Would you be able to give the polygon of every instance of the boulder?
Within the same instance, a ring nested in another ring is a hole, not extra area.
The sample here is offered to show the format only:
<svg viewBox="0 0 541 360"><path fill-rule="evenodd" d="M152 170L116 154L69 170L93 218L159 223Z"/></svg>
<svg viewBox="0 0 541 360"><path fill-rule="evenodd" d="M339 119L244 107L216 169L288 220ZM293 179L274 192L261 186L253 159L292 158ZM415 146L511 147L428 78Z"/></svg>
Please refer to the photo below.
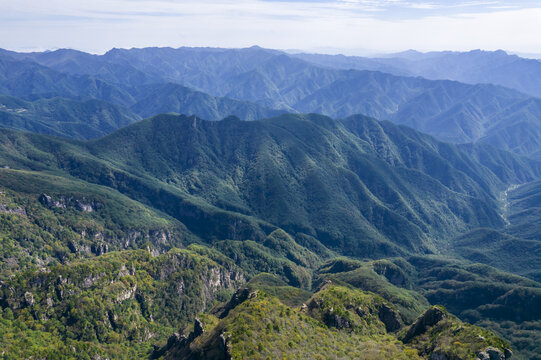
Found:
<svg viewBox="0 0 541 360"><path fill-rule="evenodd" d="M475 360L490 360L490 356L484 351L483 352L479 352L477 355L477 359Z"/></svg>
<svg viewBox="0 0 541 360"><path fill-rule="evenodd" d="M43 193L39 196L38 200L41 204L47 207L53 207L54 203L51 197L51 196L48 195L44 193Z"/></svg>
<svg viewBox="0 0 541 360"><path fill-rule="evenodd" d="M507 360L511 358L512 354L512 353L509 349L505 349L503 352L499 349L494 347L488 347L483 351L478 353L477 355L477 359L475 360Z"/></svg>
<svg viewBox="0 0 541 360"><path fill-rule="evenodd" d="M490 360L505 360L506 358L503 352L497 348L493 347L488 347L485 351L489 356Z"/></svg>

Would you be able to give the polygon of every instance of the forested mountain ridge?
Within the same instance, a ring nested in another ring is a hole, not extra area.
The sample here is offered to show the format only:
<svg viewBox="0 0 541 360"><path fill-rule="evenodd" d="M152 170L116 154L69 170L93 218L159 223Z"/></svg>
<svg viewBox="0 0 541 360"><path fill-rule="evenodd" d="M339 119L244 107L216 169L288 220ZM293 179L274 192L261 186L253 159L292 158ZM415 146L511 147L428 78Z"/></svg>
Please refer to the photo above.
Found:
<svg viewBox="0 0 541 360"><path fill-rule="evenodd" d="M114 79L106 77L99 70L95 75L73 74L66 70L60 71L26 60L17 61L8 55L0 56L0 94L4 94L1 99L0 110L0 126L71 138L84 139L97 138L146 117L161 113L174 112L188 114L195 114L210 120L219 120L230 115L235 115L244 120L253 120L277 115L284 111L271 110L249 102L211 96L177 84L169 83L160 83L158 79L149 78L153 81L131 81L122 78ZM122 71L122 65L110 71L116 74Z"/></svg>
<svg viewBox="0 0 541 360"><path fill-rule="evenodd" d="M430 303L443 303L463 318L497 330L518 345L520 340L514 337L524 320L536 325L540 315L533 312L515 314L500 297L513 301L537 301L538 283L488 268L470 267L462 260L444 261L441 255L487 262L514 272L511 259L501 258L499 264L470 256L466 246L450 248L448 242L458 235L481 226L498 233L507 229L499 193L511 185L539 179L540 163L485 146L456 147L405 127L357 115L341 121L315 115L289 115L248 123L232 117L219 121L206 121L194 116L162 115L133 124L104 138L84 142L1 129L0 155L2 196L4 278L1 289L3 346L16 356L33 353L31 349L23 350L18 341L31 342L41 353L71 355L73 347L83 354L99 354L113 358L162 356L185 350L186 342L164 344L169 334L191 322L199 312L211 313L199 316L232 336L231 351L237 357L252 353L247 343L241 347L252 306L270 306L267 311L294 315L298 322L275 323L280 328L308 327L324 337L326 325L340 329L329 340L340 354L343 345L363 338L365 332L379 334L377 356L432 356L436 342L443 354L479 354L492 346L503 354L508 345L500 340L474 340L494 336L473 327L458 335L448 331L465 326L445 314L431 326L435 342L392 333L386 309L398 309L398 324L411 324ZM223 317L223 323L217 321L213 306L228 299L243 283L263 272L273 273L279 280L257 282L260 294ZM408 260L370 263L334 259L339 253L357 258L401 256ZM370 302L367 312L347 313L348 298ZM294 309L313 296L331 301L332 307L313 299L309 315ZM486 292L481 302L465 303L460 301L466 293ZM301 339L286 346L310 353L311 341ZM436 289L449 275L456 285L442 293ZM189 351L200 352L199 343L209 341L194 335ZM319 286L328 280L346 287L319 291ZM532 342L517 349L530 355L536 348ZM330 315L329 308L344 308L345 313L335 318ZM461 349L445 345L454 336L463 345ZM516 324L506 330L499 327L502 317ZM503 316L492 314L483 304L501 308ZM271 330L275 333L277 344L284 341L271 320ZM174 304L160 305L163 298L176 297ZM41 274L41 267L51 268L53 272ZM20 327L23 322L31 324L27 330ZM533 342L536 331L528 330ZM523 208L534 209L522 201Z"/></svg>
<svg viewBox="0 0 541 360"><path fill-rule="evenodd" d="M92 55L70 50L39 53L24 53L2 52L2 68L4 72L0 79L0 91L5 94L24 98L49 97L53 96L100 99L130 108L138 115L145 117L171 111L188 115L193 114L211 120L218 120L229 115L235 115L244 120L255 120L279 114L276 110L305 113L315 112L337 118L360 114L411 126L445 141L457 143L484 142L505 150L537 158L540 150L541 116L538 99L497 85L512 85L505 82L461 77L445 74L437 77L426 75L430 80L412 77L416 75L426 76L424 72L394 71L405 59L399 58L391 67L384 64L394 59L362 59L342 57L291 55L278 51L254 47L245 49L179 48L114 49L103 55ZM491 54L471 53L422 55L406 60L413 63L437 59L458 67L462 62L488 64ZM367 62L386 65L368 67ZM505 71L512 79L515 70ZM501 57L496 53L493 57L508 59L507 55ZM434 68L448 68L435 63ZM475 74L481 65L470 71ZM526 59L510 57L519 62ZM460 83L446 79L465 81ZM358 61L361 65L353 66Z"/></svg>
<svg viewBox="0 0 541 360"><path fill-rule="evenodd" d="M254 47L247 49L182 48L115 49L101 56L69 50L28 54L0 51L0 118L7 129L0 129L0 347L5 358L246 358L285 357L465 359L511 358L539 360L541 279L538 267L541 231L538 195L541 167L537 157L538 100L517 91L489 84L469 84L315 65L281 52ZM283 114L287 111L332 113L336 119L319 114Z"/></svg>
<svg viewBox="0 0 541 360"><path fill-rule="evenodd" d="M87 139L101 137L141 119L142 118L124 107L103 101L93 99L81 101L59 97L39 99L32 101L27 101L11 96L0 96L0 121L3 126L14 129L70 138Z"/></svg>
<svg viewBox="0 0 541 360"><path fill-rule="evenodd" d="M504 225L497 203L497 194L511 183L522 183L535 179L541 170L539 163L518 158L512 160L512 165L517 169L511 178L499 176L491 168L499 165L486 160L483 166L457 148L404 128L363 117L353 117L343 121L336 121L320 116L285 115L274 119L247 123L231 118L218 122L210 122L194 118L163 115L127 127L107 137L85 144L63 143L56 140L9 132L3 133L4 156L3 162L12 168L24 167L35 170L56 169L88 181L116 188L188 222L184 209L171 206L166 199L157 199L153 193L167 189L171 196L179 197L190 207L208 206L270 222L287 230L304 233L326 241L331 248L343 250L356 248L373 255L406 251L434 251L438 247L429 237L447 237L476 226L500 227ZM195 228L199 228L197 217L188 215ZM257 233L259 226L250 226L244 230ZM34 153L39 154L38 160L23 159ZM141 185L150 192L133 193ZM360 241L355 234L363 234L365 241ZM58 149L46 155L51 146Z"/></svg>
<svg viewBox="0 0 541 360"><path fill-rule="evenodd" d="M380 57L374 57L370 58L353 56L313 54L294 54L295 57L317 64L333 68L367 70L374 70L404 76L421 76L428 79L441 80L445 79L458 81L470 84L478 84L482 83L499 85L516 90L535 97L541 97L541 89L536 80L541 73L541 62L537 59L530 59L507 53L502 50L492 51L474 50L463 52L444 51L423 53L411 50L405 52L390 54Z"/></svg>

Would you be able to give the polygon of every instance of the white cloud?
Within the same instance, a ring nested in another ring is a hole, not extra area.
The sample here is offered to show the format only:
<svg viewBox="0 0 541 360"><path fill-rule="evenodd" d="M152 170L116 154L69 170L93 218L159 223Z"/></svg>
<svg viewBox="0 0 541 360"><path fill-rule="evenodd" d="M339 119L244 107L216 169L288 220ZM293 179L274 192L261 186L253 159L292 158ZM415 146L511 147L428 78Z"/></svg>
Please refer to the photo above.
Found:
<svg viewBox="0 0 541 360"><path fill-rule="evenodd" d="M382 6L399 5L409 7L410 11L427 11L441 5L428 1L415 1L389 0L385 1L355 0L328 2L283 2L240 0L236 1L220 0L157 1L145 0L50 0L46 2L37 0L0 0L0 47L15 49L69 47L101 53L113 47L178 46L207 46L242 47L257 44L264 47L305 49L324 48L336 48L350 53L360 49L370 49L377 52L395 51L413 48L421 50L468 50L473 48L494 49L501 48L519 52L541 53L541 43L537 40L541 30L541 8L523 9L493 9L487 12L469 11L473 7L482 3L488 7L494 7L494 1L455 2L464 12L447 15L433 15L406 19L395 16L388 18L381 14Z"/></svg>

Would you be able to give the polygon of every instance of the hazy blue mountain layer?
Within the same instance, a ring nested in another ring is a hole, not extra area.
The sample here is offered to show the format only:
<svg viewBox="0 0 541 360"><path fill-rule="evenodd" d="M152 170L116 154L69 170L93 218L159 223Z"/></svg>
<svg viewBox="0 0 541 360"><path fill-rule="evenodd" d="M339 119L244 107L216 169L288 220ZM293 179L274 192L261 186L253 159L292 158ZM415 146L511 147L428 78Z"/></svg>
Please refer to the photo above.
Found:
<svg viewBox="0 0 541 360"><path fill-rule="evenodd" d="M448 51L423 53L411 50L406 52L391 54L378 58L370 58L351 56L311 54L294 54L295 57L317 64L333 68L344 69L375 70L402 76L421 76L428 79L454 80L470 84L479 84L483 83L499 85L520 91L535 97L541 97L541 87L537 80L541 75L541 61L534 59L528 59L508 54L502 50L490 51L473 50L468 52L454 52Z"/></svg>
<svg viewBox="0 0 541 360"><path fill-rule="evenodd" d="M143 117L171 111L216 120L232 114L248 121L276 115L275 109L292 112L316 112L336 118L342 118L358 113L411 126L445 141L458 143L485 142L506 150L539 159L541 151L541 115L538 100L526 94L538 94L488 76L494 73L514 79L521 84L537 84L535 73L525 69L537 66L537 62L506 55L502 52L439 53L429 54L406 53L383 59L368 59L351 57L315 55L289 55L281 52L254 47L245 49L180 48L113 49L101 57L70 50L26 54L3 51L0 81L0 93L27 98L58 96L69 97L96 98L128 107ZM449 79L463 82L438 81L409 77L414 75L432 79ZM190 88L175 87L173 83ZM503 88L488 83L510 87ZM521 93L508 88L519 89Z"/></svg>
<svg viewBox="0 0 541 360"><path fill-rule="evenodd" d="M10 96L0 96L0 125L9 128L77 139L87 139L101 137L142 118L126 108L103 101L94 99L82 101L57 97L32 101L27 101Z"/></svg>

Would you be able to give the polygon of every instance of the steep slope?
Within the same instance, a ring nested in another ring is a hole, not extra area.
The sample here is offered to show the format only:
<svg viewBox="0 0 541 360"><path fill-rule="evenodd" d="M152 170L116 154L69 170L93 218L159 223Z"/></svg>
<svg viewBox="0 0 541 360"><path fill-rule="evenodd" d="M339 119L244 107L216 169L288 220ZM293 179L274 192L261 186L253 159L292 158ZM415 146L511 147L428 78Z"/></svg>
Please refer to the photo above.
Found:
<svg viewBox="0 0 541 360"><path fill-rule="evenodd" d="M102 136L132 122L123 118L134 118L151 116L161 113L176 112L188 115L195 115L211 120L218 120L233 114L244 120L253 120L274 116L284 112L272 110L246 101L239 101L223 97L214 97L182 86L169 83L162 83L162 79L144 74L131 74L135 70L126 64L108 63L104 58L73 51L62 52L25 54L9 53L0 53L0 94L17 96L23 99L30 100L43 99L38 103L21 105L20 100L17 108L34 108L35 115L18 113L19 117L3 113L6 123L11 127L23 130L87 139ZM94 122L87 127L68 129L68 124L59 125L58 122ZM74 101L64 101L62 105L54 104L61 100L44 100L56 97L62 97L84 102L80 105ZM132 114L123 107L130 107L138 115ZM34 61L53 66L53 68L46 67ZM78 68L78 71L71 69L72 65ZM94 117L95 111L101 114ZM67 131L60 131L61 126Z"/></svg>
<svg viewBox="0 0 541 360"><path fill-rule="evenodd" d="M108 63L127 64L156 78L171 82L178 83L218 96L224 96L223 88L227 83L229 78L249 71L272 58L281 52L254 47L245 49L199 48L191 48L183 47L177 49L167 48L119 49L113 49L102 56Z"/></svg>
<svg viewBox="0 0 541 360"><path fill-rule="evenodd" d="M428 310L406 334L416 334L407 339L410 344L404 345L394 331L389 329L396 319L396 311L393 306L375 294L340 286L329 285L322 288L299 309L284 305L278 297L270 296L256 288L251 292L244 288L239 296L247 293L240 303L235 304L226 314L208 315L196 321L188 337L176 333L162 350L155 353L156 357L167 359L201 359L205 358L224 359L235 359L252 358L257 359L289 357L298 359L315 358L414 359L443 358L474 358L485 349L493 349L502 355L502 359L508 359L504 354L507 344L489 332L463 323L438 308ZM423 339L424 332L430 332L431 341ZM440 318L429 317L433 313L439 314ZM428 323L421 329L419 323Z"/></svg>
<svg viewBox="0 0 541 360"><path fill-rule="evenodd" d="M9 96L0 96L0 126L14 129L77 139L87 139L101 137L141 119L138 115L123 107L98 100L79 101L62 98L40 99L32 102Z"/></svg>
<svg viewBox="0 0 541 360"><path fill-rule="evenodd" d="M170 83L162 85L151 85L137 88L137 92L141 93L138 97L142 98L130 108L136 113L144 117L148 117L156 114L174 112L189 115L195 114L199 117L210 120L220 120L231 115L239 117L242 120L256 120L271 117L283 113L283 111L271 110L260 105L246 101L239 101L222 97L214 97L202 92L196 91L177 84Z"/></svg>
<svg viewBox="0 0 541 360"><path fill-rule="evenodd" d="M56 169L88 181L112 187L129 196L157 208L182 221L191 231L205 238L239 240L250 239L263 240L276 226L297 235L304 234L337 251L360 256L378 256L408 252L436 252L442 240L476 227L502 227L505 223L498 209L499 192L510 184L531 181L540 174L539 163L512 161L513 174L499 175L501 164L481 165L468 154L451 145L442 143L409 129L363 117L354 117L344 121L334 121L326 117L285 115L274 119L249 123L230 118L216 123L189 117L164 115L132 125L102 139L88 143L66 143L36 136L3 132L3 162L12 168Z"/></svg>
<svg viewBox="0 0 541 360"><path fill-rule="evenodd" d="M10 357L53 356L83 356L119 359L171 356L187 351L195 357L215 351L241 358L265 353L267 357L285 353L311 358L315 349L329 356L346 356L350 353L382 358L428 358L444 354L472 358L494 350L503 356L508 345L489 332L466 324L440 309L424 311L432 304L442 303L462 318L496 331L512 341L517 357L537 354L539 283L481 265L421 253L467 254L471 247L464 232L483 226L507 231L511 213L535 206L536 180L541 175L540 163L486 146L446 144L406 127L359 116L337 121L318 115L287 115L251 123L232 118L207 122L196 117L162 115L130 125L104 138L91 141L74 141L4 129L0 131L0 237L4 267L0 269L0 330L2 347ZM181 335L168 335L192 322L199 312L207 312ZM509 206L500 196L511 184L528 183L508 193ZM231 293L249 279L248 292L236 293L227 304ZM453 249L448 243L461 233L465 240ZM401 254L403 258L372 260L366 259ZM526 267L508 270L523 272L532 270ZM325 346L313 347L322 340Z"/></svg>
<svg viewBox="0 0 541 360"><path fill-rule="evenodd" d="M422 234L433 231L442 235L447 230L464 228L468 210L475 208L480 223L489 223L495 226L501 221L499 215L483 205L483 201L490 203L490 189L500 181L491 176L476 184L461 171L456 171L443 156L433 158L442 166L441 171L425 169L423 164L410 165L394 158L392 150L402 147L387 138L388 134L375 121L363 118L349 120L362 128L374 128L382 136L372 140L379 146L388 150L390 159L374 156L373 151L340 123L323 117L304 117L284 116L273 120L248 124L233 120L213 123L187 118L159 117L135 127L128 128L93 144L95 154L103 158L117 159L116 164L126 170L136 168L169 183L175 178L175 186L216 206L246 213L264 219L289 231L306 233L333 247L365 252L383 251L364 247L382 236L409 248L431 247ZM456 192L468 191L466 197L453 195L450 191ZM457 158L463 167L475 171L473 164L467 165ZM361 233L367 240L350 242ZM430 199L439 199L437 207L428 205ZM139 159L126 156L135 153L145 155ZM363 243L363 248L355 249L355 243ZM161 138L166 128L169 137ZM143 139L156 138L155 143ZM442 192L449 195L448 203ZM130 147L117 145L130 143ZM480 181L483 176L479 174L476 179ZM149 131L155 135L149 138Z"/></svg>
<svg viewBox="0 0 541 360"><path fill-rule="evenodd" d="M515 55L510 55L501 50L493 51L473 50L469 52L416 53L413 58L396 54L394 59L388 59L387 64L406 69L411 73L431 79L449 79L471 84L482 83L489 83L499 85L518 90L536 97L541 96L541 90L537 80L541 74L541 64L538 60L521 58Z"/></svg>
<svg viewBox="0 0 541 360"><path fill-rule="evenodd" d="M509 223L505 231L512 235L529 240L541 241L541 223L539 219L539 215L541 211L540 205L541 181L535 181L521 186L514 186L507 192L507 204L506 213ZM540 276L539 271L537 276Z"/></svg>
<svg viewBox="0 0 541 360"><path fill-rule="evenodd" d="M541 241L521 239L492 229L477 229L472 232L467 233L452 241L452 245L457 254L473 262L487 264L500 269L525 276L528 276L538 280L540 276L541 260ZM516 262L516 258L521 258L522 262ZM509 228L505 231L517 232Z"/></svg>
<svg viewBox="0 0 541 360"><path fill-rule="evenodd" d="M252 70L241 74L237 74L229 79L227 85L222 87L227 92L227 96L234 98L250 100L274 108L293 109L303 111L295 107L297 102L318 90L333 83L337 80L344 78L347 74L313 66L305 62L295 59L283 54L279 54L260 64Z"/></svg>
<svg viewBox="0 0 541 360"><path fill-rule="evenodd" d="M533 99L520 93L493 86L474 86L450 82L436 82L402 76L420 75L432 79L451 79L473 84L481 82L508 85L505 81L476 81L454 76L431 76L413 69L398 70L406 59L397 59L397 64L386 65L393 59L350 59L352 63L360 60L363 65L354 68L382 71L402 75L398 77L371 71L360 71L334 69L315 66L311 63L290 56L259 48L232 50L216 49L145 49L115 52L115 61L136 62L142 71L145 64L156 62L175 75L173 81L195 87L211 94L256 102L268 107L303 112L315 112L334 117L344 117L359 113L408 125L444 140L458 143L483 141L504 149L538 158L541 141L541 114ZM447 59L444 66L434 65L434 68L461 68L462 64L480 62L469 71L472 75L491 62L489 54L482 53L478 56L473 52ZM197 70L208 75L203 81L195 76ZM444 54L440 56L426 56L430 61L452 55ZM411 60L411 67L422 60ZM516 61L531 61L510 56ZM527 74L529 81L536 78ZM196 64L195 59L201 60L201 64ZM469 56L472 60L460 60ZM349 69L346 65L337 68ZM498 53L492 57L501 58ZM309 60L310 56L300 57ZM345 57L338 57L343 62Z"/></svg>
<svg viewBox="0 0 541 360"><path fill-rule="evenodd" d="M183 224L105 187L91 184L73 179L36 172L1 169L0 174L0 234L2 246L0 248L0 271L2 280L16 273L67 262L77 259L98 256L106 252L137 248L146 248L155 253L163 252L175 247L180 247L198 240Z"/></svg>
<svg viewBox="0 0 541 360"><path fill-rule="evenodd" d="M164 339L175 329L186 326L197 313L211 308L216 301L225 301L245 280L241 272L228 260L218 263L191 250L176 250L154 257L148 251L137 250L109 253L91 260L75 261L66 265L50 267L48 272L37 271L20 273L0 284L0 303L4 311L0 315L1 346L3 351L13 358L24 358L40 356L51 358L79 358L104 357L118 359L148 358L156 339Z"/></svg>
<svg viewBox="0 0 541 360"><path fill-rule="evenodd" d="M541 100L537 99L529 99L506 108L493 116L490 123L480 141L487 143L499 148L521 154L527 155L533 158L541 158L540 152L541 134L541 123L538 116L536 115L541 108Z"/></svg>
<svg viewBox="0 0 541 360"><path fill-rule="evenodd" d="M293 106L301 112L316 112L339 118L358 113L410 126L418 130L435 136L442 140L457 143L476 142L492 129L494 120L504 116L499 113L525 99L524 95L508 89L485 85L472 86L450 81L430 81L419 78L404 78L376 72L363 72L351 71L347 77L317 91ZM516 107L522 109L524 105Z"/></svg>
<svg viewBox="0 0 541 360"><path fill-rule="evenodd" d="M492 329L512 343L514 347L521 351L515 358L522 359L539 359L540 349L541 307L541 289L540 284L531 280L504 273L484 265L475 264L467 266L453 260L424 257L415 257L408 260L416 267L419 280L419 286L423 295L432 303L440 303L445 305L451 312L472 323Z"/></svg>
<svg viewBox="0 0 541 360"><path fill-rule="evenodd" d="M115 64L108 61L102 56L90 54L84 52L71 49L60 49L53 51L26 53L19 53L2 50L0 53L13 59L31 61L54 70L60 72L72 75L88 75L113 84L120 84L133 86L156 83L159 79L161 83L163 79L154 77L134 68L128 64Z"/></svg>
<svg viewBox="0 0 541 360"><path fill-rule="evenodd" d="M373 261L359 261L342 258L330 259L317 270L316 284L326 283L330 281L334 284L349 285L359 289L377 294L395 306L406 324L411 324L410 329L423 328L422 323L415 319L427 306L427 300L431 304L442 304L451 312L465 321L490 329L511 342L514 352L513 358L522 359L539 359L539 347L541 315L539 309L541 284L529 279L503 272L485 265L466 263L449 258L434 256L415 256L408 258L395 258ZM432 349L441 349L454 343L445 341L440 342L437 334L433 333L429 337L420 336L417 349L421 352ZM465 327L457 326L447 330L447 336L459 333ZM408 346L412 345L407 334L409 330L404 332L403 339ZM426 317L426 313L419 318L434 319L434 316Z"/></svg>

